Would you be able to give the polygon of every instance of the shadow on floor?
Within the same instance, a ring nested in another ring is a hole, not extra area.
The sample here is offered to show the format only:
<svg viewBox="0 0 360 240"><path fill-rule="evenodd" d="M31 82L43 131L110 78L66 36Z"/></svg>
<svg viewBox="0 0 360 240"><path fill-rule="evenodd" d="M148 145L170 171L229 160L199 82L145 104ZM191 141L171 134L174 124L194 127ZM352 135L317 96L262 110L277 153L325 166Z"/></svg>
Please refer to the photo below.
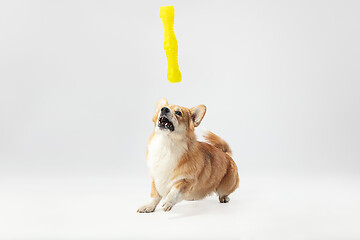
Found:
<svg viewBox="0 0 360 240"><path fill-rule="evenodd" d="M240 207L240 199L231 199L229 203L220 203L217 198L213 196L214 197L209 197L203 200L193 201L183 201L174 206L172 210L165 214L170 214L169 219L176 219L193 217L207 215L211 215L215 214L216 215L223 214L228 215L226 214L233 212L235 208L237 211ZM162 209L158 207L157 211L162 211Z"/></svg>

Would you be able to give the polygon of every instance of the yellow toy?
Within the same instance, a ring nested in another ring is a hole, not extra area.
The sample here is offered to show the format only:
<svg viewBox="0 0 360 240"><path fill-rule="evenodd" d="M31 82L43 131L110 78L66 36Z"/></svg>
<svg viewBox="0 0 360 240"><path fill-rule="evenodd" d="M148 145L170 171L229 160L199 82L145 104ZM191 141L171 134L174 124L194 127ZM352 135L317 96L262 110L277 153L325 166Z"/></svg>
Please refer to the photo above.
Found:
<svg viewBox="0 0 360 240"><path fill-rule="evenodd" d="M178 62L178 46L174 31L174 6L165 6L160 8L160 16L162 20L164 29L164 49L166 53L168 64L168 68L167 77L169 82L174 83L181 81L181 73L179 69Z"/></svg>

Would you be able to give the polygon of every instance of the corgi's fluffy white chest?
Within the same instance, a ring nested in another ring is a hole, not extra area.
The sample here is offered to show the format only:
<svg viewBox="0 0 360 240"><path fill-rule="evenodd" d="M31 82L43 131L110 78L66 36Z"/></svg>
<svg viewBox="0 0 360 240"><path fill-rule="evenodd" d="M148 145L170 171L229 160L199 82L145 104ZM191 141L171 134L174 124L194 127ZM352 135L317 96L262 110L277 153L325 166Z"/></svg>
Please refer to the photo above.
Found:
<svg viewBox="0 0 360 240"><path fill-rule="evenodd" d="M156 188L159 194L164 197L167 195L170 190L173 183L173 174L174 170L177 166L179 161L184 153L184 148L179 144L173 141L168 135L162 134L156 134L152 139L148 146L147 162L150 174L153 179L155 183Z"/></svg>

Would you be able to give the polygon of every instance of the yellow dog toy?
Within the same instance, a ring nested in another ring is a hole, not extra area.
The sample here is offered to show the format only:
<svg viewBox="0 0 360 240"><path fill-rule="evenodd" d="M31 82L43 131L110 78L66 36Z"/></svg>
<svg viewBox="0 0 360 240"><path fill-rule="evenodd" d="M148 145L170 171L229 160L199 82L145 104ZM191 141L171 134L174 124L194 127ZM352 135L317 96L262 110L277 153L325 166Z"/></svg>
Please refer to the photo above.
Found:
<svg viewBox="0 0 360 240"><path fill-rule="evenodd" d="M164 49L166 53L168 64L168 68L167 77L169 82L174 83L181 81L181 73L179 69L178 62L178 46L174 31L174 6L165 6L160 8L160 16L162 20L164 29Z"/></svg>

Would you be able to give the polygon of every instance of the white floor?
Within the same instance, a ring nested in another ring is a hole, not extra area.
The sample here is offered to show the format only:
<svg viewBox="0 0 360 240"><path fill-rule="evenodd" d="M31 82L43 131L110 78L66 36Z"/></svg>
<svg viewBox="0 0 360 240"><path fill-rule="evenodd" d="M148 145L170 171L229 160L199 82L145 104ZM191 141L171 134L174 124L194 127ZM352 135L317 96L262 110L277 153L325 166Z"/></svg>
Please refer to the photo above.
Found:
<svg viewBox="0 0 360 240"><path fill-rule="evenodd" d="M121 175L117 176L40 176L36 177L4 176L0 177L0 239L221 239L360 239L360 178L355 176L309 176L274 174L265 176L250 176L242 175L240 187L231 197L230 204L220 204L215 196L199 201L178 203L171 212L163 212L160 204L155 213L147 214L136 213L137 207L146 202L149 192L147 176L141 178Z"/></svg>

